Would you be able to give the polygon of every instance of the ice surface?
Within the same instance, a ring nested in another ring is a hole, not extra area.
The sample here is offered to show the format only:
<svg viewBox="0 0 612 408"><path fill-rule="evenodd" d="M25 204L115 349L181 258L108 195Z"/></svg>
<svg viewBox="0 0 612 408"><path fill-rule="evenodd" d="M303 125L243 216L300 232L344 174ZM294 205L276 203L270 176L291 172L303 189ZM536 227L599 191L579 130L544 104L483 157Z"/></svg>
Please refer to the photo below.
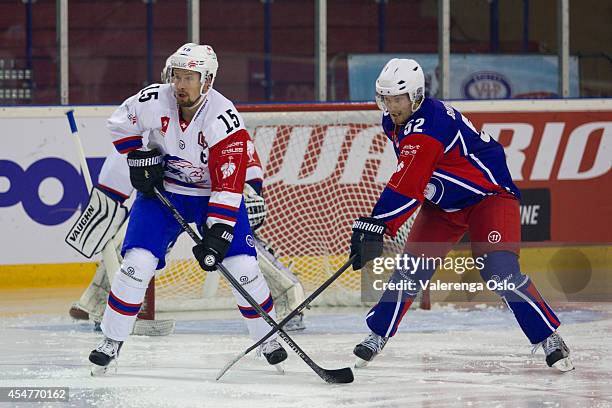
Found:
<svg viewBox="0 0 612 408"><path fill-rule="evenodd" d="M563 374L546 366L542 349L532 356L530 345L517 326L511 313L501 308L484 306L470 308L438 307L430 311L409 311L397 336L389 341L383 353L368 368L355 370L355 382L347 385L326 385L290 350L285 375L280 375L271 367L250 355L239 362L218 383L214 379L216 373L230 358L250 345L245 328L237 312L194 313L179 315L176 333L168 337L131 337L122 349L117 372L103 377L90 377L87 356L100 338L89 323L71 321L66 312L72 299L66 298L61 308L36 308L13 301L10 308L0 303L0 386L70 386L70 403L43 403L37 406L106 407L365 407L612 407L612 366L609 355L612 326L612 304L576 304L558 311L563 324L560 331L571 349L576 370ZM290 335L320 365L328 369L354 365L352 349L367 333L363 319L368 309L338 308L308 311L306 331Z"/></svg>

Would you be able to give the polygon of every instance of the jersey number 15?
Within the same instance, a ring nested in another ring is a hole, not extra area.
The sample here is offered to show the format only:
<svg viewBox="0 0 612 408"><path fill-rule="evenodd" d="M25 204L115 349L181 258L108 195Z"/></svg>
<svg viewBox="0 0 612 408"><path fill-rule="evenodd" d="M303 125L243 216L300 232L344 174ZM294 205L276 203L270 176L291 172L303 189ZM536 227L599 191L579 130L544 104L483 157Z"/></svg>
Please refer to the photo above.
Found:
<svg viewBox="0 0 612 408"><path fill-rule="evenodd" d="M220 114L222 115L217 116L217 119L222 120L226 127L226 134L230 134L234 129L240 127L240 121L238 116L234 113L232 109L229 109L224 112L229 116L229 121L225 116L225 114Z"/></svg>

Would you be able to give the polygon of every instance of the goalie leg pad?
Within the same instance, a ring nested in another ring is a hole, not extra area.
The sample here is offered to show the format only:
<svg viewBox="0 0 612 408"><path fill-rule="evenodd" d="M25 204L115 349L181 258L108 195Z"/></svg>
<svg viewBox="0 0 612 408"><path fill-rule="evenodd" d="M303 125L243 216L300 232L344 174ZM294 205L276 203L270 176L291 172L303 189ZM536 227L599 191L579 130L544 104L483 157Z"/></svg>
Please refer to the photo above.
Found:
<svg viewBox="0 0 612 408"><path fill-rule="evenodd" d="M257 259L253 256L245 255L236 255L224 259L223 264L228 270L260 306L276 321L276 314L270 290L258 267ZM269 331L270 327L259 315L255 309L232 287L232 291L236 299L238 305L238 309L245 319L250 335L253 341L257 341ZM276 334L270 337L270 341L275 338Z"/></svg>
<svg viewBox="0 0 612 408"><path fill-rule="evenodd" d="M106 244L117 232L126 219L128 212L127 208L120 203L107 196L103 191L96 187L93 187L88 204L83 210L81 215L69 231L64 241L85 257L90 258L95 254L100 253Z"/></svg>
<svg viewBox="0 0 612 408"><path fill-rule="evenodd" d="M115 275L100 328L106 336L118 341L124 341L131 332L137 315L142 305L147 287L154 274L158 260L150 251L140 248L132 248L126 252L121 268Z"/></svg>
<svg viewBox="0 0 612 408"><path fill-rule="evenodd" d="M291 272L289 268L282 264L278 260L260 239L256 238L255 245L258 256L259 266L263 275L267 282L274 300L278 317L281 320L305 300L305 296L303 287L296 276Z"/></svg>
<svg viewBox="0 0 612 408"><path fill-rule="evenodd" d="M108 279L104 262L100 262L97 267L95 274L90 284L80 298L76 305L80 309L88 313L90 318L94 320L100 320L105 308L110 288L110 283Z"/></svg>

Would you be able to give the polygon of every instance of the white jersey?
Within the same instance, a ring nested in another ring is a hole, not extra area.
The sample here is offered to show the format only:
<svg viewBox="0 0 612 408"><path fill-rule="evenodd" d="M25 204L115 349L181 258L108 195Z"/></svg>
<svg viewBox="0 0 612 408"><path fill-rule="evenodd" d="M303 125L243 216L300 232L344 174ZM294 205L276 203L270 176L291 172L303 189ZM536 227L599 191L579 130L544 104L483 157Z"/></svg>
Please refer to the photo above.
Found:
<svg viewBox="0 0 612 408"><path fill-rule="evenodd" d="M166 167L164 182L164 188L169 192L194 196L210 196L209 207L209 223L222 222L233 225L242 197L242 191L250 156L254 150L242 118L231 101L212 88L189 124L180 119L180 113L171 84L154 84L145 88L137 94L127 99L113 114L108 121L107 126L111 133L115 147L119 153L125 154L133 150L145 148L150 150L156 148L164 154Z"/></svg>

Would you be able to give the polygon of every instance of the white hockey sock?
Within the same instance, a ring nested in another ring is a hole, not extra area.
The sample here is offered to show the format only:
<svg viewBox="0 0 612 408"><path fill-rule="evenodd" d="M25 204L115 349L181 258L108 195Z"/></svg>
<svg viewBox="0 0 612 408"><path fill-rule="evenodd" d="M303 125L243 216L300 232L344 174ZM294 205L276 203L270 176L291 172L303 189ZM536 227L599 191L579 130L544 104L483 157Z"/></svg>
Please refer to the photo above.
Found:
<svg viewBox="0 0 612 408"><path fill-rule="evenodd" d="M257 260L254 256L242 255L239 255L224 259L223 264L232 274L236 279L273 319L276 320L276 314L269 288L260 271ZM239 310L245 319L250 336L254 341L258 341L262 337L270 330L271 326L267 324L240 294L232 287L232 291L236 299ZM276 338L276 333L270 339Z"/></svg>
<svg viewBox="0 0 612 408"><path fill-rule="evenodd" d="M150 251L140 248L134 248L127 251L120 269L115 275L101 325L101 329L106 336L114 340L123 341L129 336L143 301L147 287L155 272L158 260Z"/></svg>

